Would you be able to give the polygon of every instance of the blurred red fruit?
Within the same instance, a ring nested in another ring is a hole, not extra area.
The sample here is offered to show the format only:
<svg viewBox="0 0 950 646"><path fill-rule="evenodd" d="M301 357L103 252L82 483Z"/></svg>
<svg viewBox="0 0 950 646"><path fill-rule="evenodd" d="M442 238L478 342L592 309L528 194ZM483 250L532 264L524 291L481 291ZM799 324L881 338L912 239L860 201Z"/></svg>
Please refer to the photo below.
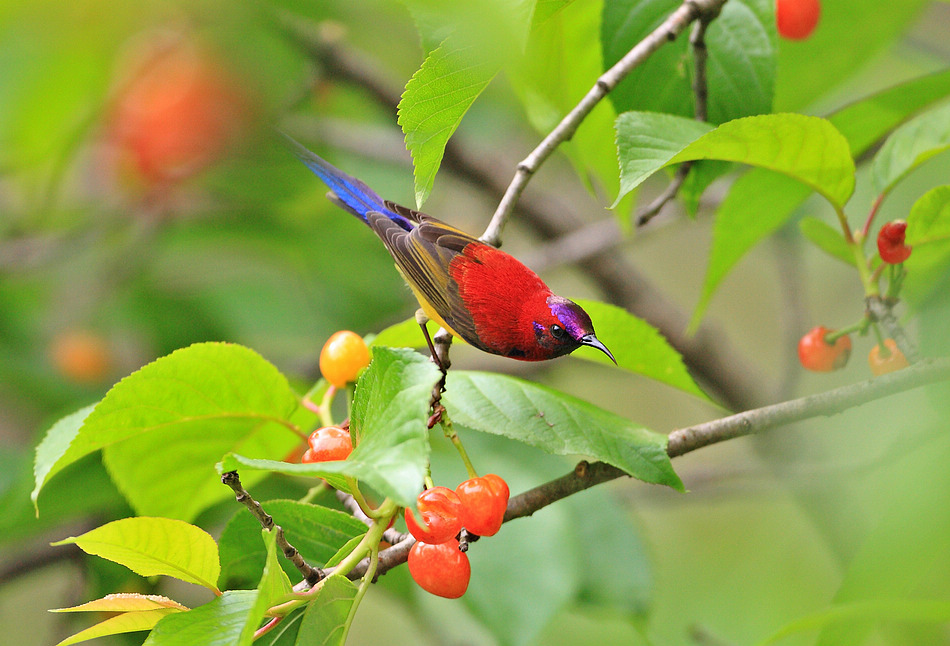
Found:
<svg viewBox="0 0 950 646"><path fill-rule="evenodd" d="M49 352L50 360L58 372L71 381L86 384L102 383L113 369L113 357L107 342L100 336L87 331L72 330L63 332L55 336L50 345Z"/></svg>
<svg viewBox="0 0 950 646"><path fill-rule="evenodd" d="M181 37L170 42L152 42L139 62L132 65L125 81L121 84L107 113L107 135L117 154L117 163L122 176L149 186L164 184L189 178L221 158L249 122L250 98L224 65L197 44Z"/></svg>

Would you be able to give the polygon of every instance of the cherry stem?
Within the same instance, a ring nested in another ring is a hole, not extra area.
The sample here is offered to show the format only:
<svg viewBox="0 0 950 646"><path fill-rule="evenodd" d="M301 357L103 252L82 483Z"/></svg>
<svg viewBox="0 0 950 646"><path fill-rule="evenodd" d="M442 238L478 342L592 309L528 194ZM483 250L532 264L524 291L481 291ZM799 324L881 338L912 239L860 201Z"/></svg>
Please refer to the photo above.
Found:
<svg viewBox="0 0 950 646"><path fill-rule="evenodd" d="M270 619L270 621L256 631L253 636L253 641L265 635L282 621L283 616L277 616Z"/></svg>
<svg viewBox="0 0 950 646"><path fill-rule="evenodd" d="M374 510L369 504L359 489L357 480L351 476L345 476L345 480L349 489L351 494L361 510L370 518L377 518L378 514L378 510Z"/></svg>
<svg viewBox="0 0 950 646"><path fill-rule="evenodd" d="M867 328L870 323L869 317L865 316L857 322L843 328L827 333L824 337L824 342L829 345L833 345L840 337L857 332L862 334L866 333Z"/></svg>
<svg viewBox="0 0 950 646"><path fill-rule="evenodd" d="M320 418L320 422L324 427L333 425L333 421L331 411L332 402L337 390L336 386L330 385L326 391L316 411Z"/></svg>
<svg viewBox="0 0 950 646"><path fill-rule="evenodd" d="M453 444L459 453L468 473L470 478L479 477L468 455L460 438L456 432L447 412L442 407L442 413L439 422L443 429L444 434Z"/></svg>
<svg viewBox="0 0 950 646"><path fill-rule="evenodd" d="M862 236L866 239L868 235L874 219L887 193L881 193L874 201L870 210L868 216L862 229Z"/></svg>

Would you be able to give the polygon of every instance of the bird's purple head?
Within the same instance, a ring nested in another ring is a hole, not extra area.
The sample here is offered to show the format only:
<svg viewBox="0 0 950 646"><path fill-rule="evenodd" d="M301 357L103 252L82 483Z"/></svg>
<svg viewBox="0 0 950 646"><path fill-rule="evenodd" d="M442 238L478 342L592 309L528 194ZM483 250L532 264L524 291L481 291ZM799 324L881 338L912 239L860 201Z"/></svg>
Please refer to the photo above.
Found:
<svg viewBox="0 0 950 646"><path fill-rule="evenodd" d="M586 345L597 349L603 352L616 364L616 360L604 344L596 337L590 316L580 306L566 298L552 295L547 300L547 304L556 322L550 325L543 331L558 348L556 352L558 356L569 353L582 345Z"/></svg>

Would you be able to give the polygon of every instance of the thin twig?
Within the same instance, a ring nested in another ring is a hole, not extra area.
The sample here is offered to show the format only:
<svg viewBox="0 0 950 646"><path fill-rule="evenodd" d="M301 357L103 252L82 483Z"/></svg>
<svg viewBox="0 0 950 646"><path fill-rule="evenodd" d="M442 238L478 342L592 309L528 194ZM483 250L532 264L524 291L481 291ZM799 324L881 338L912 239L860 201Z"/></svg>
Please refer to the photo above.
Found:
<svg viewBox="0 0 950 646"><path fill-rule="evenodd" d="M694 71L692 86L694 98L694 118L698 121L708 121L708 96L707 67L708 51L705 40L705 35L710 23L718 16L722 4L706 13L701 14L695 24L691 33L690 42L693 51ZM658 215L665 205L676 197L694 165L694 161L686 161L678 167L673 179L664 191L639 213L636 219L636 226L641 227Z"/></svg>
<svg viewBox="0 0 950 646"><path fill-rule="evenodd" d="M531 177L560 144L571 139L583 120L610 91L633 70L666 43L673 40L692 22L701 16L718 13L725 0L687 0L659 26L638 43L612 67L599 77L594 85L580 101L523 161L519 163L516 172L481 239L488 244L499 246L502 232L519 198Z"/></svg>
<svg viewBox="0 0 950 646"><path fill-rule="evenodd" d="M269 531L276 531L276 542L283 554L298 570L311 587L323 578L321 571L310 566L299 553L285 538L281 527L275 524L273 518L263 510L261 504L252 497L243 487L236 471L225 472L221 477L222 483L227 485L234 491L236 500L246 506L249 510L260 523L263 528Z"/></svg>

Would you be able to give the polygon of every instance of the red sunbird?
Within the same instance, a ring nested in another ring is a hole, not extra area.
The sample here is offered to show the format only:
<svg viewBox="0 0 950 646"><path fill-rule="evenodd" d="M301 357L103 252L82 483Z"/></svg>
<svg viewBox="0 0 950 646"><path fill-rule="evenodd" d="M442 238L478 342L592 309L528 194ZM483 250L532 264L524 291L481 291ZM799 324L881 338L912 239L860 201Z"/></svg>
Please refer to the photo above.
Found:
<svg viewBox="0 0 950 646"><path fill-rule="evenodd" d="M576 303L554 294L537 275L514 257L431 216L382 199L363 182L342 172L292 139L287 137L297 157L330 188L329 199L367 224L383 242L393 257L397 268L412 290L427 317L469 344L486 352L526 361L548 360L567 354L584 345L600 350L616 363L608 348L597 338L589 315Z"/></svg>

